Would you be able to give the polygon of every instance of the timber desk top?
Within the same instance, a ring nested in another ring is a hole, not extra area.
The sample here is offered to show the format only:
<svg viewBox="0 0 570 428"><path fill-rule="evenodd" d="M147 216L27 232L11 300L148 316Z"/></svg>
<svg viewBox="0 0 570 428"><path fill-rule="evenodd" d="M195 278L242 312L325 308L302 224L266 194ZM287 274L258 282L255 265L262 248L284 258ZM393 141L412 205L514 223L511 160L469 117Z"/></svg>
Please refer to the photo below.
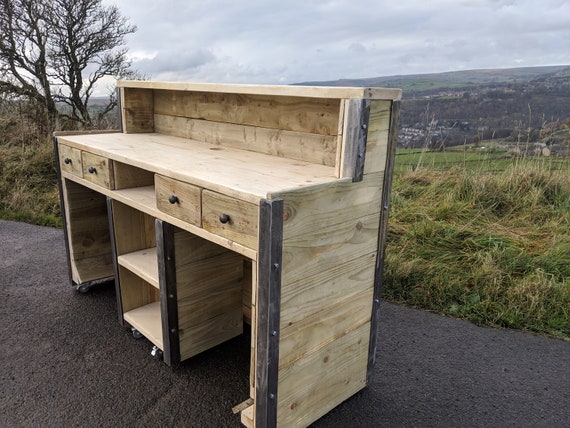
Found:
<svg viewBox="0 0 570 428"><path fill-rule="evenodd" d="M153 133L145 134L104 133L62 136L57 137L61 143L150 171L247 201L257 203L260 198L271 199L271 194L307 186L317 185L334 181L346 181L350 179L336 179L334 167L321 165L234 148L210 144L184 138Z"/></svg>

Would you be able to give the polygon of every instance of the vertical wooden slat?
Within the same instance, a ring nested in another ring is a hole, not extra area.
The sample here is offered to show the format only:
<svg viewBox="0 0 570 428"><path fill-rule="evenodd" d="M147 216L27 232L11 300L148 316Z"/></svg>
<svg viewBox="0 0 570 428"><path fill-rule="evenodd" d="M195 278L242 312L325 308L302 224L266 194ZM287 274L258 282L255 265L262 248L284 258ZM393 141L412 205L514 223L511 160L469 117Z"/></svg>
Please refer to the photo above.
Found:
<svg viewBox="0 0 570 428"><path fill-rule="evenodd" d="M260 204L258 277L257 316L257 345L255 415L256 427L272 427L276 426L277 410L277 386L278 380L280 307L282 260L283 218L283 200L262 200Z"/></svg>
<svg viewBox="0 0 570 428"><path fill-rule="evenodd" d="M166 222L156 219L155 224L159 273L160 299L163 345L163 359L166 364L172 365L180 362L180 352L178 322L177 289L176 288L176 267L174 239L174 226Z"/></svg>
<svg viewBox="0 0 570 428"><path fill-rule="evenodd" d="M351 99L346 101L345 124L345 133L343 141L341 168L341 177L352 177L353 182L362 181L363 177L366 152L366 144L367 140L371 101L366 99Z"/></svg>
<svg viewBox="0 0 570 428"><path fill-rule="evenodd" d="M374 292L371 322L369 352L367 374L367 382L368 384L371 380L376 358L376 351L378 331L380 298L382 289L383 277L384 256L388 223L390 201L396 148L398 133L398 126L400 107L400 101L392 101L390 124L390 131L387 150L386 165L383 184L379 232L378 241L378 249L376 261L376 270L374 284Z"/></svg>

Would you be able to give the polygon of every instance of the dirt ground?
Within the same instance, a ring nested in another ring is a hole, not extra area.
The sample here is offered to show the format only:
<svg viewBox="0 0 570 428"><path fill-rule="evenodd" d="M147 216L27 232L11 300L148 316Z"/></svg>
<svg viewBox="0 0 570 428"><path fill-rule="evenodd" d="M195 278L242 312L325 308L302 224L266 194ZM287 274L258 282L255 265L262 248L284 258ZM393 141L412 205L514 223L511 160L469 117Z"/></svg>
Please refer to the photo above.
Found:
<svg viewBox="0 0 570 428"><path fill-rule="evenodd" d="M69 285L62 230L0 220L0 298L1 366L0 427L128 426L240 427L239 415L232 415L231 408L248 398L249 334L244 335L199 355L172 369L150 355L151 344L144 339L134 340L118 322L113 286L99 286L82 296ZM316 422L314 427L570 427L570 342L544 338L524 333L476 327L468 323L383 302L381 308L377 362L373 379L369 386Z"/></svg>

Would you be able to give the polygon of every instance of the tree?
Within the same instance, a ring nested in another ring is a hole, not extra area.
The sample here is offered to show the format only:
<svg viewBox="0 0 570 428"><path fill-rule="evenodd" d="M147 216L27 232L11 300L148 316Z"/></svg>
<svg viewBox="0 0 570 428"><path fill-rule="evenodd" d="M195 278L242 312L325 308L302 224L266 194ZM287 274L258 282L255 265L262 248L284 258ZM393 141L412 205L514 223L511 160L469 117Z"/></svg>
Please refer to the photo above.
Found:
<svg viewBox="0 0 570 428"><path fill-rule="evenodd" d="M136 31L136 27L129 24L127 19L122 16L116 6L104 7L99 0L0 0L0 91L0 95L28 99L43 107L47 129L53 129L58 119L63 118L83 127L93 127L95 119L99 119L115 107L117 102L116 97L111 96L108 104L93 118L88 108L89 101L97 84L106 76L117 78L133 77L125 46L125 37ZM67 109L57 109L63 103Z"/></svg>

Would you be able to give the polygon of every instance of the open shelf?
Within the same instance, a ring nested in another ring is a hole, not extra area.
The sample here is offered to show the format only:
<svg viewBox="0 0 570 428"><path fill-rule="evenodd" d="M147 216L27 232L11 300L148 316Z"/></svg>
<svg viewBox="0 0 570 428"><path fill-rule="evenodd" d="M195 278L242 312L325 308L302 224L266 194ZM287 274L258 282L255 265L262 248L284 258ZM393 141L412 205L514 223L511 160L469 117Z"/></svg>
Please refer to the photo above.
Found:
<svg viewBox="0 0 570 428"><path fill-rule="evenodd" d="M162 326L161 315L160 302L152 302L152 303L133 309L123 314L125 321L134 327L144 335L149 340L160 349L163 350Z"/></svg>
<svg viewBox="0 0 570 428"><path fill-rule="evenodd" d="M158 261L157 256L157 249L155 247L120 255L117 259L119 264L139 276L153 286L158 289L159 287Z"/></svg>

